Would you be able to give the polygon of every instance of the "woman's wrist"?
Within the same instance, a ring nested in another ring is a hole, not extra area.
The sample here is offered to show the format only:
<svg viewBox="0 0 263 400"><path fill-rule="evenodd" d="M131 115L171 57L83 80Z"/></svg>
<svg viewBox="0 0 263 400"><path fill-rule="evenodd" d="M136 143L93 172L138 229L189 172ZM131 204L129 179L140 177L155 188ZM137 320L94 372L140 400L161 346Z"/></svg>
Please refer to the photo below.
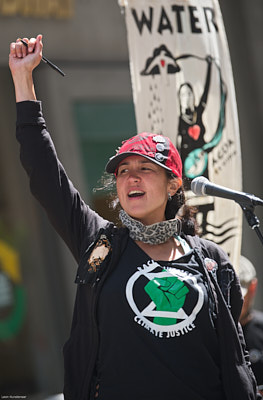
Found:
<svg viewBox="0 0 263 400"><path fill-rule="evenodd" d="M14 87L15 85L16 102L19 102L29 100L36 100L36 96L34 86L32 74L32 72L24 71L24 73L21 72L23 71L19 71L19 74L15 74L13 75Z"/></svg>

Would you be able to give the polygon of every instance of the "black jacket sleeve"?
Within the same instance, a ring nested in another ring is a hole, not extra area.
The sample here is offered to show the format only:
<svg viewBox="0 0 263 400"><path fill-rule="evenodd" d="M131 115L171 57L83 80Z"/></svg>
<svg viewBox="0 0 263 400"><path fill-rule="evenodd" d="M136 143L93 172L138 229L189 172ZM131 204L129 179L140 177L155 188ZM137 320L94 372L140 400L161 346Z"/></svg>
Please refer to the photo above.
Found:
<svg viewBox="0 0 263 400"><path fill-rule="evenodd" d="M51 223L70 249L77 262L78 262L85 249L94 239L98 230L106 226L109 223L93 211L89 207L82 199L79 193L69 179L62 165L58 159L52 140L47 130L45 121L42 113L41 102L37 101L25 101L17 103L17 122L16 133L17 139L20 144L20 156L22 164L28 175L30 180L30 188L32 193L41 204L47 213Z"/></svg>
<svg viewBox="0 0 263 400"><path fill-rule="evenodd" d="M195 236L187 236L186 238L192 247L199 247L205 257L211 258L217 262L218 266L216 280L211 275L211 279L214 283L217 295L218 312L216 325L217 329L220 353L222 379L227 399L236 399L253 400L262 398L256 389L256 383L254 375L251 369L248 352L247 352L243 335L239 322L238 322L243 302L239 280L227 255L219 246L212 242Z"/></svg>

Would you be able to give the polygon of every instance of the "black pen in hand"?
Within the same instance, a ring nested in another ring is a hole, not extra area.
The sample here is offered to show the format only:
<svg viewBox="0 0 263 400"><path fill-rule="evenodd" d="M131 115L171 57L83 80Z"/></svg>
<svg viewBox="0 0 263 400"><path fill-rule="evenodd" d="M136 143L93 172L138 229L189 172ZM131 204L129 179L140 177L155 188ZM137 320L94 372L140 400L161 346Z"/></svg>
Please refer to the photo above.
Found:
<svg viewBox="0 0 263 400"><path fill-rule="evenodd" d="M49 65L49 66L55 70L63 76L65 76L65 73L59 68L49 60L45 57L42 54L42 61ZM23 44L23 46L24 44L27 48L28 46L27 42L20 38L19 39Z"/></svg>

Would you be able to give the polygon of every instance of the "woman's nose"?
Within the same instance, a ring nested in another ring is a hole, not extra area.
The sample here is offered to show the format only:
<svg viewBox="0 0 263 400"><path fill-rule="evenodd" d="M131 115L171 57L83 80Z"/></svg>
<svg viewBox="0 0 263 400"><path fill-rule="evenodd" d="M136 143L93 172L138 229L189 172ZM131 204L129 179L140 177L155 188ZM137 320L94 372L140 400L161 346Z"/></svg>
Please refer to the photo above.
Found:
<svg viewBox="0 0 263 400"><path fill-rule="evenodd" d="M140 176L138 172L134 170L135 171L130 171L128 179L131 181L136 181L136 182L140 180Z"/></svg>

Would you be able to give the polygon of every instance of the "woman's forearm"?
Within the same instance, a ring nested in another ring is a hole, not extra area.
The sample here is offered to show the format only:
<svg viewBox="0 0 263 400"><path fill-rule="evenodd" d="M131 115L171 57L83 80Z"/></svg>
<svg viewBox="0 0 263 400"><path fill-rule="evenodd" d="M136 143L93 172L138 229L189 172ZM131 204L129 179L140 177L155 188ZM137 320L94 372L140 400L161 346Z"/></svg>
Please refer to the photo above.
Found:
<svg viewBox="0 0 263 400"><path fill-rule="evenodd" d="M15 88L16 102L18 102L30 100L36 100L36 96L35 91L33 80L32 73L25 72L25 74L21 73L17 76L13 75L14 86Z"/></svg>

